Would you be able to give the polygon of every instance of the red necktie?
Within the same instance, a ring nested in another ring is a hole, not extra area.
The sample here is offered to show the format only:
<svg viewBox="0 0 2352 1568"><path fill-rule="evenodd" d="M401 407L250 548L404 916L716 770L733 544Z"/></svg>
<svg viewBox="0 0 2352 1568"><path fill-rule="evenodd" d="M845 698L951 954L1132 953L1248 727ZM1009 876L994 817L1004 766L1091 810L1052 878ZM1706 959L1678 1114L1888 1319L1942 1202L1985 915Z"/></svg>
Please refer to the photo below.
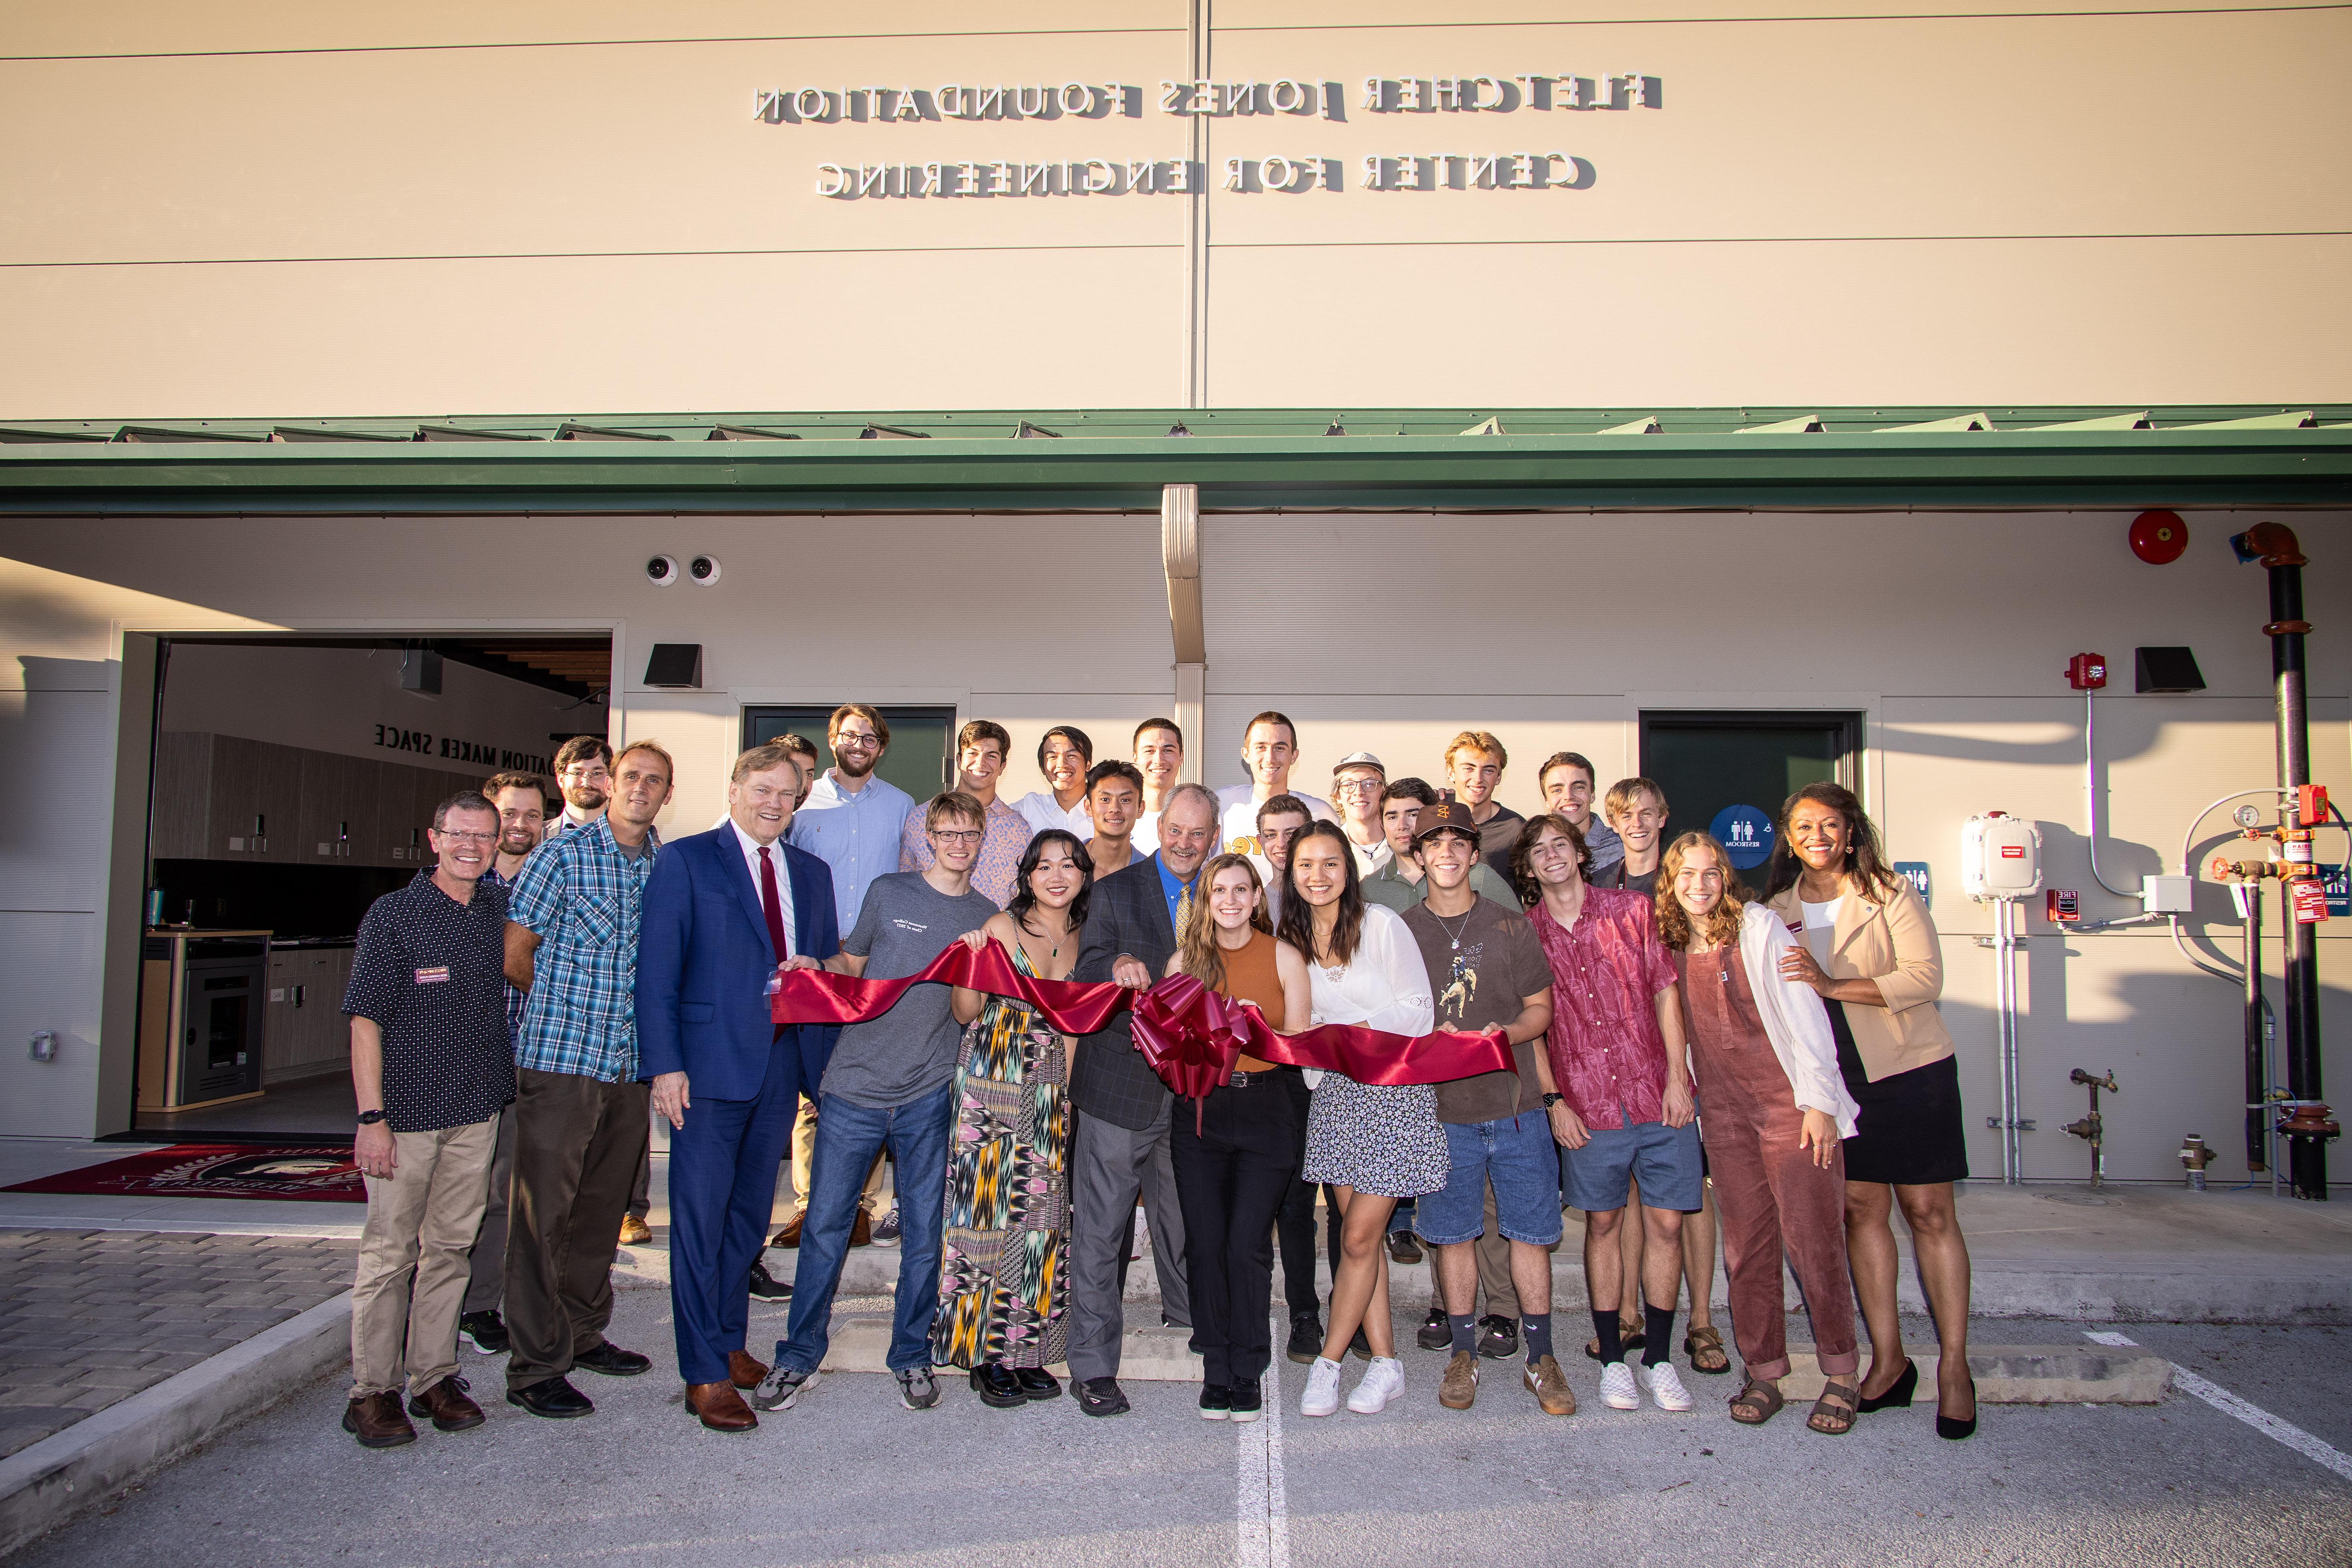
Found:
<svg viewBox="0 0 2352 1568"><path fill-rule="evenodd" d="M770 847L761 846L758 851L761 862L761 901L768 932L772 942L776 961L781 963L792 955L783 923L778 882Z"/></svg>

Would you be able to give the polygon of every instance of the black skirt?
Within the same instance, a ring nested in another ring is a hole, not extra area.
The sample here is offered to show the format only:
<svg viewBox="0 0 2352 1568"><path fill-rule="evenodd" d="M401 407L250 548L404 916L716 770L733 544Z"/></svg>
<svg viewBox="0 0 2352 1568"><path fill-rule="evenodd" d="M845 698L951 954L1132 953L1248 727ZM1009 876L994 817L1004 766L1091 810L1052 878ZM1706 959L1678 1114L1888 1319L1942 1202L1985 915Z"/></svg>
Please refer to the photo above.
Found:
<svg viewBox="0 0 2352 1568"><path fill-rule="evenodd" d="M1851 1182L1923 1186L1965 1179L1969 1173L1956 1055L1872 1082L1866 1076L1842 1003L1829 1000L1827 1005L1844 1084L1858 1106L1856 1135L1843 1142L1845 1178Z"/></svg>

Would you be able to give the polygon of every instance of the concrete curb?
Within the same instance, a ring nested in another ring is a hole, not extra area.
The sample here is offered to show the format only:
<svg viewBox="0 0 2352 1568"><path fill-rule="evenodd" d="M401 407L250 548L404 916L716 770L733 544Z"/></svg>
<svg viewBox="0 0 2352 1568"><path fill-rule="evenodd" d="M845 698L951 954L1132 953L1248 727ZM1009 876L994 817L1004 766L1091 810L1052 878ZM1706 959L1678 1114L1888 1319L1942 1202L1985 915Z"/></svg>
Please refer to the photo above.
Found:
<svg viewBox="0 0 2352 1568"><path fill-rule="evenodd" d="M0 1557L159 1469L203 1442L309 1384L349 1357L352 1297L348 1290L0 1461Z"/></svg>

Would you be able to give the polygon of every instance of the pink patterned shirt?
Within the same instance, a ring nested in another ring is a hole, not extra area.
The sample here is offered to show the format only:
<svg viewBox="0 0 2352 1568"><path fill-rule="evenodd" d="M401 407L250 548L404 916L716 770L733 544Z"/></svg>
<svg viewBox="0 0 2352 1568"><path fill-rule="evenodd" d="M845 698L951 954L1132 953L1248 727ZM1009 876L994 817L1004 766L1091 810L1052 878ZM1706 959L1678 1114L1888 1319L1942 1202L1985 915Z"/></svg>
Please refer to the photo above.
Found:
<svg viewBox="0 0 2352 1568"><path fill-rule="evenodd" d="M1553 976L1553 1015L1546 1042L1557 1086L1586 1128L1598 1131L1663 1121L1666 1067L1665 1043L1656 1017L1654 996L1677 984L1677 972L1658 931L1651 896L1635 891L1587 887L1582 910L1572 929L1563 929L1540 901L1528 911Z"/></svg>
<svg viewBox="0 0 2352 1568"><path fill-rule="evenodd" d="M1017 890L1017 865L1035 830L1023 815L999 798L987 805L982 843L971 874L971 887L1003 909ZM899 870L919 872L930 868L935 858L924 826L924 804L919 803L908 816L902 832Z"/></svg>

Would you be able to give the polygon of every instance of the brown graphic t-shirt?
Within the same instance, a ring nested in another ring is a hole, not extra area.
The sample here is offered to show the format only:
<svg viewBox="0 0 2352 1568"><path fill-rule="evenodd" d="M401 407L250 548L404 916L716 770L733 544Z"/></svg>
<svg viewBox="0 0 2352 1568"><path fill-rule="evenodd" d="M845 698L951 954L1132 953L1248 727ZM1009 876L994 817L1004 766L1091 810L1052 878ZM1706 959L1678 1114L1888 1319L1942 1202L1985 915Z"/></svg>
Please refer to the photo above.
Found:
<svg viewBox="0 0 2352 1568"><path fill-rule="evenodd" d="M1549 991L1553 980L1534 928L1526 917L1479 898L1466 915L1439 919L1423 901L1402 912L1421 951L1434 997L1436 1027L1470 1033L1508 1025L1519 1016L1525 996ZM1474 1124L1542 1110L1534 1055L1538 1040L1514 1046L1517 1074L1497 1071L1435 1086L1438 1119L1443 1122Z"/></svg>

